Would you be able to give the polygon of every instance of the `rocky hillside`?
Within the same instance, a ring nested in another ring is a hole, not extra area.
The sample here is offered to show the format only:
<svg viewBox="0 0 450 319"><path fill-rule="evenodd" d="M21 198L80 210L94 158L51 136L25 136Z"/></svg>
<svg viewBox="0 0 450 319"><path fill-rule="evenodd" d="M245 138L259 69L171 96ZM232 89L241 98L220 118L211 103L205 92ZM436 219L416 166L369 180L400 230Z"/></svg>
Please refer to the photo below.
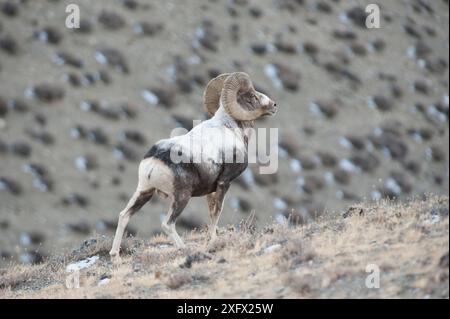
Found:
<svg viewBox="0 0 450 319"><path fill-rule="evenodd" d="M258 228L293 214L292 221L301 223L345 208L354 202L396 198L403 200L428 193L448 195L449 187L449 59L449 0L424 1L420 0L379 0L381 22L380 29L366 29L365 8L373 0L228 0L157 1L137 0L0 0L0 264L5 265L11 260L26 263L40 263L45 257L64 250L95 234L112 235L118 215L136 186L138 161L157 140L168 137L175 127L192 127L192 121L205 118L201 97L208 79L222 72L244 71L250 74L257 88L272 97L280 107L277 115L259 122L258 127L279 128L279 169L275 175L259 175L254 164L231 189L225 203L221 225L235 224L256 210ZM155 198L131 220L129 231L144 240L160 232L160 215L167 211L167 202ZM183 212L179 225L184 231L203 226L208 217L205 199L195 199ZM76 30L66 28L66 5L79 4L82 25Z"/></svg>
<svg viewBox="0 0 450 319"><path fill-rule="evenodd" d="M316 222L301 226L284 226L275 224L263 227L261 231L255 230L253 218L247 218L236 227L222 228L218 241L209 247L205 247L205 232L201 230L186 234L187 249L180 250L173 247L164 236L156 236L146 241L129 239L123 250L123 259L121 265L113 266L107 255L112 238L98 237L85 241L79 248L65 254L52 256L41 264L32 266L13 265L0 271L0 298L357 298L449 298L449 197L433 197L401 204L383 201L375 205L360 204L352 206L334 219L320 219ZM75 269L79 269L79 288L72 288L74 281L70 277ZM373 274L379 271L379 280L367 280L368 276Z"/></svg>

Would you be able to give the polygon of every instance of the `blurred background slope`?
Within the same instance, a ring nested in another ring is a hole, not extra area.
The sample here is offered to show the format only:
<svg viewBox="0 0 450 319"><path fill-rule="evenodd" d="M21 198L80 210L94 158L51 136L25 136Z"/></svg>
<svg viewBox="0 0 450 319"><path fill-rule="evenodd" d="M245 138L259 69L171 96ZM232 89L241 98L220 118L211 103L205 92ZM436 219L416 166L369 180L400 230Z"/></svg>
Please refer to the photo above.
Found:
<svg viewBox="0 0 450 319"><path fill-rule="evenodd" d="M366 5L374 1L311 0L157 1L132 0L72 1L28 1L0 0L0 251L3 261L38 262L50 252L75 244L95 233L113 234L117 216L136 186L138 161L153 143L169 136L175 126L192 127L192 120L205 118L201 100L204 87L209 79L223 72L244 71L250 74L256 87L276 100L280 107L277 115L259 122L258 127L279 127L280 137L279 171L273 175L258 175L254 165L232 186L225 203L220 224L237 223L255 209L259 226L274 218L281 222L291 213L293 222L304 223L321 214L332 214L355 202L385 198L405 199L427 193L449 194L449 121L448 68L449 38L448 1L378 1L381 11L381 29L368 29L364 27ZM160 216L167 211L167 201L155 198L130 221L129 232L145 238L160 231ZM179 227L187 230L203 225L208 215L205 199L194 199L179 219ZM82 28L75 30L67 29L65 7L71 3L79 4Z"/></svg>

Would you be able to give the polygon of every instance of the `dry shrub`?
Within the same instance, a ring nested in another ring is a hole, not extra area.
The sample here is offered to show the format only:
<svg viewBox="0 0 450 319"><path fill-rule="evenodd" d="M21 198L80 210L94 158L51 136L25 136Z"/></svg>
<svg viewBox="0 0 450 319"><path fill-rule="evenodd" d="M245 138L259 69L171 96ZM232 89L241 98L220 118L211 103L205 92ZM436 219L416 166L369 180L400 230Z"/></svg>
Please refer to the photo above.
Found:
<svg viewBox="0 0 450 319"><path fill-rule="evenodd" d="M302 241L298 240L292 240L285 245L275 257L275 262L282 270L286 270L297 267L301 264L313 260L316 256L310 246Z"/></svg>
<svg viewBox="0 0 450 319"><path fill-rule="evenodd" d="M46 268L47 268L45 264L38 265L32 265L28 266L20 265L15 265L7 270L6 269L2 270L0 278L0 289L10 288L13 289L18 287L23 284L28 283L41 277L46 275Z"/></svg>
<svg viewBox="0 0 450 319"><path fill-rule="evenodd" d="M165 249L153 250L139 254L135 254L135 262L140 263L144 266L158 266L168 264L173 261L177 258L182 256L186 254L185 250L179 249L171 249L169 248Z"/></svg>
<svg viewBox="0 0 450 319"><path fill-rule="evenodd" d="M239 230L244 233L253 234L256 232L256 217L255 210L252 210L248 217L240 222L239 226Z"/></svg>
<svg viewBox="0 0 450 319"><path fill-rule="evenodd" d="M193 280L192 276L189 273L185 272L180 272L178 273L172 274L167 277L164 281L164 282L168 288L173 289L177 289L184 285L191 283Z"/></svg>
<svg viewBox="0 0 450 319"><path fill-rule="evenodd" d="M308 295L312 293L315 289L319 288L319 284L320 278L317 278L311 274L301 275L296 275L289 273L284 277L284 281L285 285L301 295Z"/></svg>

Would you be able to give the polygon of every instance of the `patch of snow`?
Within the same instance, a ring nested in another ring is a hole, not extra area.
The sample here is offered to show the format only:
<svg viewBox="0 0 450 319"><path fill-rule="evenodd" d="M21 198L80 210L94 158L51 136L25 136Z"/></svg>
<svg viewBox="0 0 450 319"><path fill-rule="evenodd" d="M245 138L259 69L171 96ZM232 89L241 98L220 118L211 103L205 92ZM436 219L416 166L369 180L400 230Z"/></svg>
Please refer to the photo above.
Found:
<svg viewBox="0 0 450 319"><path fill-rule="evenodd" d="M100 280L97 286L102 286L108 284L110 280L110 278L104 278Z"/></svg>
<svg viewBox="0 0 450 319"><path fill-rule="evenodd" d="M269 253L277 250L281 248L281 245L279 244L275 244L270 246L269 246L264 249L264 253Z"/></svg>
<svg viewBox="0 0 450 319"><path fill-rule="evenodd" d="M90 267L91 266L96 263L99 258L98 256L93 256L86 259L79 261L75 263L69 264L66 268L66 272L72 272Z"/></svg>

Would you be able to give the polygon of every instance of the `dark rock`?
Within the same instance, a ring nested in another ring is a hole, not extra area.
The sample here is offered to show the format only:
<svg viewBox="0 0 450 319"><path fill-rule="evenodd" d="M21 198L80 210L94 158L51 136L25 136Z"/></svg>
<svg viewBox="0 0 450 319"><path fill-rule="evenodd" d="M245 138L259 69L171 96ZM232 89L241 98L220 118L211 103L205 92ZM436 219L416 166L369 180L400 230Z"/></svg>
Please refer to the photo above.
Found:
<svg viewBox="0 0 450 319"><path fill-rule="evenodd" d="M8 109L21 113L27 112L29 109L28 104L23 101L24 100L18 99L8 99L6 103L8 108Z"/></svg>
<svg viewBox="0 0 450 319"><path fill-rule="evenodd" d="M100 81L107 85L109 85L112 81L111 77L110 77L108 72L103 70L100 70L94 74L94 77L96 81Z"/></svg>
<svg viewBox="0 0 450 319"><path fill-rule="evenodd" d="M365 46L360 43L356 42L352 42L349 46L350 51L354 54L360 56L366 56L367 54L367 50Z"/></svg>
<svg viewBox="0 0 450 319"><path fill-rule="evenodd" d="M311 176L307 176L299 178L298 180L298 184L305 193L309 194L313 194L317 191L320 190L324 187L324 184L323 180L316 176L312 175Z"/></svg>
<svg viewBox="0 0 450 319"><path fill-rule="evenodd" d="M442 256L439 261L439 265L441 268L448 269L449 267L449 252L448 252Z"/></svg>
<svg viewBox="0 0 450 319"><path fill-rule="evenodd" d="M426 128L423 128L419 129L410 129L407 131L410 136L416 140L416 141L421 142L429 141L433 136L433 131L430 129Z"/></svg>
<svg viewBox="0 0 450 319"><path fill-rule="evenodd" d="M113 154L119 159L125 159L131 161L137 161L138 157L136 153L132 148L125 144L121 143L118 144L113 147Z"/></svg>
<svg viewBox="0 0 450 319"><path fill-rule="evenodd" d="M59 52L55 54L54 53L53 60L57 65L63 66L61 65L66 65L71 66L77 68L81 68L83 67L83 63L81 59L79 59L72 54L73 53L63 52Z"/></svg>
<svg viewBox="0 0 450 319"><path fill-rule="evenodd" d="M384 50L386 46L386 44L384 40L378 38L371 41L370 41L368 46L370 50L376 52L380 52Z"/></svg>
<svg viewBox="0 0 450 319"><path fill-rule="evenodd" d="M367 16L367 14L364 9L365 8L357 6L352 8L345 12L344 16L343 16L345 21L346 20L350 21L355 25L359 27L364 29L366 28L366 24L365 24Z"/></svg>
<svg viewBox="0 0 450 319"><path fill-rule="evenodd" d="M231 25L229 31L232 41L236 43L239 42L240 38L240 28L238 24L234 23L232 24Z"/></svg>
<svg viewBox="0 0 450 319"><path fill-rule="evenodd" d="M270 186L278 183L279 179L278 178L278 174L259 174L258 170L256 167L252 167L254 182L259 185L262 186Z"/></svg>
<svg viewBox="0 0 450 319"><path fill-rule="evenodd" d="M365 153L357 154L352 155L349 160L354 166L358 167L362 170L366 172L372 172L379 166L380 162L378 158L373 154L366 152Z"/></svg>
<svg viewBox="0 0 450 319"><path fill-rule="evenodd" d="M47 173L45 167L39 164L31 163L27 163L29 164L24 164L22 167L23 172L28 173L32 175L37 178L42 177L44 177Z"/></svg>
<svg viewBox="0 0 450 319"><path fill-rule="evenodd" d="M181 92L186 93L190 93L193 89L195 82L191 73L189 64L186 60L179 56L176 56L173 64L169 67L168 71L170 78L171 82L175 84Z"/></svg>
<svg viewBox="0 0 450 319"><path fill-rule="evenodd" d="M96 229L97 230L101 232L114 232L116 228L117 224L115 221L110 221L102 219L97 222L95 227Z"/></svg>
<svg viewBox="0 0 450 319"><path fill-rule="evenodd" d="M320 151L319 151L316 156L321 164L322 166L331 168L336 166L338 161L337 162L337 158L332 154L328 152Z"/></svg>
<svg viewBox="0 0 450 319"><path fill-rule="evenodd" d="M196 30L196 40L199 46L211 51L217 51L218 49L218 43L220 39L219 33L216 32L213 22L210 20L204 20L201 24Z"/></svg>
<svg viewBox="0 0 450 319"><path fill-rule="evenodd" d="M91 33L93 29L93 25L91 21L89 20L84 19L80 19L80 23L79 28L73 29L76 33L81 34L89 34Z"/></svg>
<svg viewBox="0 0 450 319"><path fill-rule="evenodd" d="M427 148L425 152L426 156L427 159L431 161L437 162L441 162L445 160L445 153L440 147L436 146L432 146L428 148Z"/></svg>
<svg viewBox="0 0 450 319"><path fill-rule="evenodd" d="M389 89L391 93L394 98L398 98L398 99L402 97L403 96L403 92L402 88L398 85L394 83L391 83Z"/></svg>
<svg viewBox="0 0 450 319"><path fill-rule="evenodd" d="M24 232L20 234L20 243L24 246L37 245L42 244L43 240L44 242L45 237L43 234L36 232L26 233L28 232Z"/></svg>
<svg viewBox="0 0 450 319"><path fill-rule="evenodd" d="M55 45L59 44L62 40L63 36L62 35L58 29L54 27L48 26L49 27L45 27L41 30L37 31L34 32L34 37L43 42L44 42Z"/></svg>
<svg viewBox="0 0 450 319"><path fill-rule="evenodd" d="M289 12L296 12L299 8L304 6L304 0L276 0L274 1L274 5L277 9L281 10L285 10Z"/></svg>
<svg viewBox="0 0 450 319"><path fill-rule="evenodd" d="M189 218L182 215L179 218L177 221L177 226L179 226L185 229L186 230L198 230L202 227L203 223L198 219L191 216Z"/></svg>
<svg viewBox="0 0 450 319"><path fill-rule="evenodd" d="M5 153L8 151L8 145L4 142L1 140L0 141L0 154Z"/></svg>
<svg viewBox="0 0 450 319"><path fill-rule="evenodd" d="M79 156L75 158L74 163L76 168L80 171L88 171L96 168L97 167L97 163L96 162L92 156Z"/></svg>
<svg viewBox="0 0 450 319"><path fill-rule="evenodd" d="M6 16L10 17L16 17L19 13L19 7L17 3L13 1L5 1L0 4L0 9L2 13Z"/></svg>
<svg viewBox="0 0 450 319"><path fill-rule="evenodd" d="M114 186L119 186L121 184L121 180L120 177L115 176L111 178L111 184Z"/></svg>
<svg viewBox="0 0 450 319"><path fill-rule="evenodd" d="M18 53L19 49L18 45L15 39L9 36L5 35L0 37L0 49L2 50L6 53L10 55L15 55Z"/></svg>
<svg viewBox="0 0 450 319"><path fill-rule="evenodd" d="M21 194L22 193L22 189L20 185L17 182L5 177L0 177L0 191L7 191L11 194L16 196Z"/></svg>
<svg viewBox="0 0 450 319"><path fill-rule="evenodd" d="M1 97L0 98L0 117L5 117L8 112L7 102Z"/></svg>
<svg viewBox="0 0 450 319"><path fill-rule="evenodd" d="M267 45L264 43L255 43L250 46L252 52L258 55L263 55L267 53Z"/></svg>
<svg viewBox="0 0 450 319"><path fill-rule="evenodd" d="M194 119L190 118L180 115L172 115L172 118L175 120L177 127L182 127L189 131L193 128L193 123Z"/></svg>
<svg viewBox="0 0 450 319"><path fill-rule="evenodd" d="M139 4L138 1L134 0L120 0L121 4L126 8L130 10L135 10L139 8Z"/></svg>
<svg viewBox="0 0 450 319"><path fill-rule="evenodd" d="M53 190L53 181L48 178L37 178L33 180L33 186L43 192L49 192Z"/></svg>
<svg viewBox="0 0 450 319"><path fill-rule="evenodd" d="M231 197L229 201L230 206L232 209L241 211L245 213L247 213L251 211L252 207L251 203L245 199L244 199L240 197Z"/></svg>
<svg viewBox="0 0 450 319"><path fill-rule="evenodd" d="M383 187L379 187L375 190L371 192L371 194L372 200L377 201L384 199L393 200L397 198L397 194L396 193L392 191L392 189L381 186Z"/></svg>
<svg viewBox="0 0 450 319"><path fill-rule="evenodd" d="M276 87L283 87L287 90L292 91L297 91L299 88L300 77L301 79L300 73L296 71L290 66L278 63L275 63L266 65L265 70L266 75L271 79Z"/></svg>
<svg viewBox="0 0 450 319"><path fill-rule="evenodd" d="M42 144L46 145L50 145L54 144L54 140L53 136L49 133L45 131L39 131L28 129L27 131L26 129L26 134L29 136L34 140Z"/></svg>
<svg viewBox="0 0 450 319"><path fill-rule="evenodd" d="M24 264L39 264L43 262L44 261L44 257L41 253L34 251L30 252L27 252L21 253L19 257L19 261Z"/></svg>
<svg viewBox="0 0 450 319"><path fill-rule="evenodd" d="M349 149L359 150L358 151L365 149L365 142L362 138L355 136L345 136L340 139L339 142L341 145Z"/></svg>
<svg viewBox="0 0 450 319"><path fill-rule="evenodd" d="M312 42L303 42L301 46L301 50L306 54L313 57L317 55L319 51L319 47L315 44Z"/></svg>
<svg viewBox="0 0 450 319"><path fill-rule="evenodd" d="M125 142L129 141L137 144L138 145L143 145L147 142L143 134L137 130L133 129L126 129L128 130L124 130L119 133L119 139L121 142Z"/></svg>
<svg viewBox="0 0 450 319"><path fill-rule="evenodd" d="M76 193L70 193L69 195L65 196L62 200L62 204L66 206L75 206L84 207L88 206L89 202L89 200L84 196L80 194Z"/></svg>
<svg viewBox="0 0 450 319"><path fill-rule="evenodd" d="M331 6L328 2L323 1L319 1L314 4L315 9L320 12L327 14L331 14L333 11L333 10Z"/></svg>
<svg viewBox="0 0 450 319"><path fill-rule="evenodd" d="M161 23L148 22L142 21L144 22L139 22L133 25L133 32L140 35L147 36L154 36L159 33L164 29L164 25Z"/></svg>
<svg viewBox="0 0 450 319"><path fill-rule="evenodd" d="M201 262L203 261L212 259L212 257L208 254L201 252L196 252L198 253L190 254L188 255L185 260L180 266L180 268L191 268L192 264L195 263Z"/></svg>
<svg viewBox="0 0 450 319"><path fill-rule="evenodd" d="M67 228L71 231L82 235L88 235L91 231L91 226L86 222L79 222L77 223L67 224Z"/></svg>
<svg viewBox="0 0 450 319"><path fill-rule="evenodd" d="M357 35L353 31L347 30L334 30L332 34L334 38L341 40L353 40L357 39Z"/></svg>
<svg viewBox="0 0 450 319"><path fill-rule="evenodd" d="M9 147L9 151L13 154L22 157L29 157L31 153L31 149L30 145L24 142L13 142Z"/></svg>
<svg viewBox="0 0 450 319"><path fill-rule="evenodd" d="M109 140L106 134L104 134L103 130L100 128L93 128L95 129L91 129L86 132L86 139L97 144L103 145L107 145L109 141Z"/></svg>
<svg viewBox="0 0 450 319"><path fill-rule="evenodd" d="M310 111L314 114L319 116L322 117L330 119L335 117L338 111L338 106L336 102L332 100L319 100L311 102L310 107Z"/></svg>
<svg viewBox="0 0 450 319"><path fill-rule="evenodd" d="M97 79L93 73L87 72L88 73L84 73L81 77L81 84L84 86L92 86L96 84L97 80Z"/></svg>
<svg viewBox="0 0 450 319"><path fill-rule="evenodd" d="M98 17L98 22L103 25L106 29L113 30L118 30L124 27L125 25L125 20L118 14L114 12L110 11L102 10Z"/></svg>
<svg viewBox="0 0 450 319"><path fill-rule="evenodd" d="M349 184L351 176L350 177L350 173L345 170L338 168L340 169L335 169L333 172L333 180L340 184L345 185Z"/></svg>
<svg viewBox="0 0 450 319"><path fill-rule="evenodd" d="M380 95L375 95L368 98L368 105L370 108L377 109L381 111L388 111L392 109L393 107L393 103L389 99L384 96Z"/></svg>
<svg viewBox="0 0 450 319"><path fill-rule="evenodd" d="M415 175L417 175L419 174L421 170L421 166L420 163L413 160L408 160L410 161L406 161L402 162L402 166L409 172Z"/></svg>
<svg viewBox="0 0 450 319"><path fill-rule="evenodd" d="M65 73L63 76L63 81L67 82L68 83L74 87L77 87L81 86L81 80L79 76L77 74L73 73Z"/></svg>
<svg viewBox="0 0 450 319"><path fill-rule="evenodd" d="M51 103L63 99L65 93L63 88L56 85L49 84L43 83L45 84L39 84L28 88L25 93L28 97L36 99L42 102Z"/></svg>
<svg viewBox="0 0 450 319"><path fill-rule="evenodd" d="M403 27L404 32L409 36L414 37L412 38L420 39L421 37L421 35L419 31L412 25L408 23L409 24L404 24Z"/></svg>
<svg viewBox="0 0 450 319"><path fill-rule="evenodd" d="M249 12L250 16L257 19L261 17L263 15L263 11L259 8L254 6L249 8Z"/></svg>
<svg viewBox="0 0 450 319"><path fill-rule="evenodd" d="M317 165L316 161L311 157L303 155L299 155L298 158L298 160L302 169L305 170L311 170L315 169Z"/></svg>
<svg viewBox="0 0 450 319"><path fill-rule="evenodd" d="M336 198L340 200L345 200L354 202L356 201L360 201L361 199L360 197L355 194L345 190L340 190L336 191Z"/></svg>
<svg viewBox="0 0 450 319"><path fill-rule="evenodd" d="M82 100L80 103L80 107L83 111L92 112L98 112L100 108L100 103L96 100Z"/></svg>
<svg viewBox="0 0 450 319"><path fill-rule="evenodd" d="M412 190L412 185L406 176L402 172L398 171L392 171L390 174L389 178L387 179L385 183L385 187L391 191L391 192L396 194L397 197L401 195L402 193L407 194L411 192Z"/></svg>
<svg viewBox="0 0 450 319"><path fill-rule="evenodd" d="M141 96L149 103L153 105L161 105L170 108L174 105L175 101L175 91L173 87L169 86L163 86L158 88L150 88L142 91Z"/></svg>
<svg viewBox="0 0 450 319"><path fill-rule="evenodd" d="M111 67L116 68L120 71L128 75L129 71L128 65L125 58L122 54L122 53L115 49L109 48L103 48L105 49L97 50L95 53L95 57L98 62L105 65L109 65Z"/></svg>
<svg viewBox="0 0 450 319"><path fill-rule="evenodd" d="M70 134L71 138L76 139L82 139L86 137L86 132L84 127L80 125L75 125L74 127L70 128Z"/></svg>
<svg viewBox="0 0 450 319"><path fill-rule="evenodd" d="M295 44L284 41L283 41L280 39L279 39L273 43L273 45L279 53L280 52L288 54L296 54L297 52L297 47Z"/></svg>
<svg viewBox="0 0 450 319"><path fill-rule="evenodd" d="M432 50L428 45L421 41L419 41L412 47L408 48L408 49L407 53L409 57L417 60L421 59L425 59L432 51Z"/></svg>
<svg viewBox="0 0 450 319"><path fill-rule="evenodd" d="M408 148L407 144L403 141L402 137L396 132L388 129L379 128L375 130L375 133L370 136L369 135L369 139L375 147L384 151L388 155L395 159L400 160L404 159L408 153Z"/></svg>
<svg viewBox="0 0 450 319"><path fill-rule="evenodd" d="M413 84L413 90L418 93L426 95L428 95L430 90L428 85L425 81L419 80L415 80Z"/></svg>

